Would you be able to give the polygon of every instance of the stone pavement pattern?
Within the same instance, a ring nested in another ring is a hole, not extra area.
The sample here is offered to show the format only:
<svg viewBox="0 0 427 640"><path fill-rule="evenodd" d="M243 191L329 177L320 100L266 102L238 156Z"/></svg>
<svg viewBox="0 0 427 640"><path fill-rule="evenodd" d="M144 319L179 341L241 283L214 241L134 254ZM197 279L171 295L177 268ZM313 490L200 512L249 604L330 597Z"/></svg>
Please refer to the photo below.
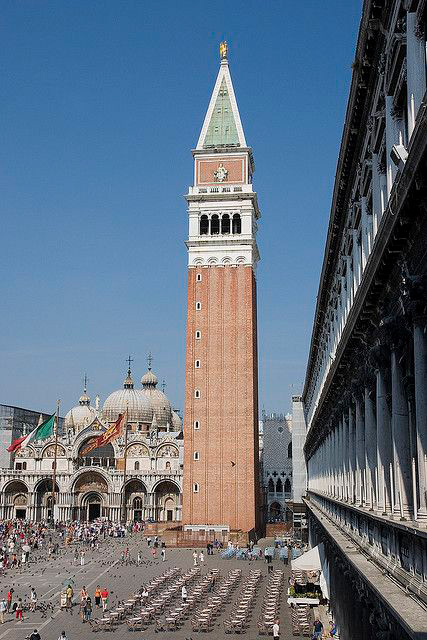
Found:
<svg viewBox="0 0 427 640"><path fill-rule="evenodd" d="M77 604L70 613L59 609L60 592L69 577L74 580L75 602L79 602L79 590L85 585L94 604L94 591L97 584L110 590L110 608L114 608L120 600L128 599L143 583L160 574L168 568L176 566L186 570L193 566L192 549L167 548L166 561L154 560L142 534L138 533L125 539L107 539L101 543L99 551L91 551L87 548L85 566L73 566L73 554L76 544L67 550L62 550L59 557L53 559L41 558L21 571L7 572L0 580L0 591L5 597L10 586L14 587L16 596L28 600L31 585L37 590L39 601L50 602L55 607L44 618L39 610L34 613L26 611L24 622L16 622L11 614L6 614L5 624L0 626L0 640L23 640L37 627L43 640L57 640L62 630L66 631L68 640L105 640L108 636L118 640L135 638L165 640L180 640L204 638L215 640L237 638L236 634L224 634L223 621L232 611L233 603L237 600L245 579L251 568L262 569L263 576L254 606L250 627L243 635L250 640L260 637L256 628L267 581L267 565L262 561L253 562L221 559L219 555L206 556L201 574L218 567L223 577L233 568L242 568L243 575L239 586L215 623L213 630L208 633L193 633L188 619L177 631L155 633L154 625L150 625L146 631L131 632L124 622L113 631L92 632L90 625L82 623ZM285 584L280 613L281 640L295 638L292 633L289 609L286 603L286 590L289 568L275 560L274 567L285 569ZM126 566L120 557L128 544L131 560L135 560L139 550L143 559L143 565L138 567L133 562ZM101 611L94 607L93 618L101 618Z"/></svg>

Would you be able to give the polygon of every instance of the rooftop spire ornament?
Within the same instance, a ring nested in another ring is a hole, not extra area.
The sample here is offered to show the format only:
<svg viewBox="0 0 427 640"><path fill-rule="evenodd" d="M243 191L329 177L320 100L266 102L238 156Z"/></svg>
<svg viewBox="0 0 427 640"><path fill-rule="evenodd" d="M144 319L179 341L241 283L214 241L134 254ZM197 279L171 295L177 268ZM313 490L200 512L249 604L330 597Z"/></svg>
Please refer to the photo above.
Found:
<svg viewBox="0 0 427 640"><path fill-rule="evenodd" d="M133 361L133 357L132 359L130 355L129 355L127 359L126 360L127 364L128 362L128 374L130 374L131 370L131 364Z"/></svg>
<svg viewBox="0 0 427 640"><path fill-rule="evenodd" d="M153 359L151 352L149 352L147 356L147 359L148 369L151 370L152 363Z"/></svg>
<svg viewBox="0 0 427 640"><path fill-rule="evenodd" d="M222 41L219 46L220 52L220 59L222 60L226 60L227 58L228 50L228 46L226 41Z"/></svg>

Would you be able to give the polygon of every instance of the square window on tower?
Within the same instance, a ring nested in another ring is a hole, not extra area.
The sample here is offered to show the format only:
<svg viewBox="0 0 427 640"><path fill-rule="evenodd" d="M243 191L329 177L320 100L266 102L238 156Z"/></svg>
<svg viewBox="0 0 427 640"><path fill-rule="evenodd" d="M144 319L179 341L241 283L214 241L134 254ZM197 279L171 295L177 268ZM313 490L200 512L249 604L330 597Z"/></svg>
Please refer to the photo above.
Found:
<svg viewBox="0 0 427 640"><path fill-rule="evenodd" d="M198 461L200 458L199 452L198 451L194 451L193 455L193 459L196 461Z"/></svg>
<svg viewBox="0 0 427 640"><path fill-rule="evenodd" d="M198 493L199 491L199 485L198 483L194 483L193 486L193 491L194 493Z"/></svg>
<svg viewBox="0 0 427 640"><path fill-rule="evenodd" d="M195 420L194 423L194 430L199 430L200 428L200 422L197 420Z"/></svg>

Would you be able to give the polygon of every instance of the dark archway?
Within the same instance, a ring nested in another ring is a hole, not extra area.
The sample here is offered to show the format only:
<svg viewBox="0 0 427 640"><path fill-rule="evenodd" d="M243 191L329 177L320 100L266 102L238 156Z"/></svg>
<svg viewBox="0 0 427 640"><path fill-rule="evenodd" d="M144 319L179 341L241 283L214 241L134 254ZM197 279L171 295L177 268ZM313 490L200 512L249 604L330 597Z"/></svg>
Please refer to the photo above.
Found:
<svg viewBox="0 0 427 640"><path fill-rule="evenodd" d="M178 516L179 498L180 494L179 489L175 484L169 481L162 481L155 487L155 499L156 519L160 521L176 521Z"/></svg>
<svg viewBox="0 0 427 640"><path fill-rule="evenodd" d="M270 506L270 520L274 522L279 520L280 521L282 520L282 516L283 510L281 505L277 502L273 502Z"/></svg>
<svg viewBox="0 0 427 640"><path fill-rule="evenodd" d="M4 519L11 519L15 518L22 519L26 519L28 516L28 509L29 505L28 500L28 489L25 483L18 480L14 480L5 487L4 494Z"/></svg>
<svg viewBox="0 0 427 640"><path fill-rule="evenodd" d="M46 519L51 521L54 517L54 502L52 494L52 478L46 478L39 482L35 489L36 521L40 521ZM59 493L59 488L57 483L55 483L55 492L56 500Z"/></svg>
<svg viewBox="0 0 427 640"><path fill-rule="evenodd" d="M78 460L78 467L92 467L115 468L116 464L114 448L110 443L94 449L85 453L85 450L88 446L93 438L89 438L79 447Z"/></svg>

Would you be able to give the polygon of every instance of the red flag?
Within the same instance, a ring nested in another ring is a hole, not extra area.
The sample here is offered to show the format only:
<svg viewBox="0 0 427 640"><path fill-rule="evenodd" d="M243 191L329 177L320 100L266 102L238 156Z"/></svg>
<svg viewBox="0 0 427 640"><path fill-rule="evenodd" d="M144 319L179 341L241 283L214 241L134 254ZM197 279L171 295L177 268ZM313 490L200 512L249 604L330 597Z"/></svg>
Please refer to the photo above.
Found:
<svg viewBox="0 0 427 640"><path fill-rule="evenodd" d="M97 437L90 440L86 447L80 452L80 456L84 456L91 451L97 448L107 444L115 440L121 434L123 426L127 412L124 414L119 414L118 420L113 424L103 433Z"/></svg>

